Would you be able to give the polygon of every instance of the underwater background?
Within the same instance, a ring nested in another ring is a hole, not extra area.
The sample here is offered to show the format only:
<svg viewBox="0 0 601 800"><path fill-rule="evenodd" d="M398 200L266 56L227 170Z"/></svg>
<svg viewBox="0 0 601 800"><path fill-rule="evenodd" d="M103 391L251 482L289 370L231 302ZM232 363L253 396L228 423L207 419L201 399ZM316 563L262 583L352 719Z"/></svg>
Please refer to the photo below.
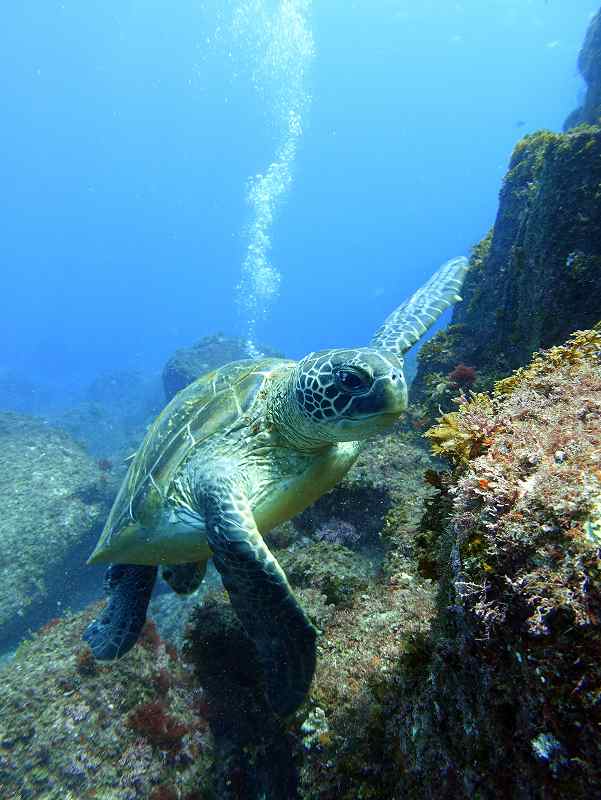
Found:
<svg viewBox="0 0 601 800"><path fill-rule="evenodd" d="M0 37L2 213L0 327L0 800L464 800L594 798L601 782L601 13L598 0L422 0L206 0L87 3L24 0L5 9ZM336 487L289 521L274 527L266 541L318 635L316 674L302 704L285 719L273 712L260 655L241 624L211 563L199 590L181 597L159 580L138 642L124 658L97 660L81 635L102 612L104 567L86 565L137 448L164 405L202 374L231 361L261 354L299 359L314 349L366 346L386 317L451 257L470 257L461 300L445 312L405 358L410 407L389 431L375 438Z"/></svg>
<svg viewBox="0 0 601 800"><path fill-rule="evenodd" d="M236 304L236 290L256 219L272 204L273 222L259 222L272 247L263 254L280 279L277 298L259 297L261 340L294 357L322 347L362 344L402 297L415 289L446 257L467 251L494 222L499 187L513 144L526 132L542 128L558 129L584 87L574 65L589 17L597 9L594 0L494 0L489 3L383 2L249 2L117 3L31 2L6 9L1 58L3 100L3 192L1 370L23 372L39 384L55 387L58 403L67 389L85 387L99 372L116 369L159 370L173 350L217 330L246 336L250 312ZM292 138L294 152L253 208L247 201L249 179L266 174L286 141L289 113L298 113L300 132Z"/></svg>

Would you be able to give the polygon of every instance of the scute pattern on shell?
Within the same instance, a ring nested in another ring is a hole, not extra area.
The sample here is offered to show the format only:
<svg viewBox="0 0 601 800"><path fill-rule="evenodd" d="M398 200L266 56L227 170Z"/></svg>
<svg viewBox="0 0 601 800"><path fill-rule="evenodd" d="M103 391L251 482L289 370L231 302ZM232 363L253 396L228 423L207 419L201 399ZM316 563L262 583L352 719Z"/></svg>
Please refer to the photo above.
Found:
<svg viewBox="0 0 601 800"><path fill-rule="evenodd" d="M273 358L256 360L245 360L231 363L201 377L178 393L155 420L135 456L106 525L104 535L111 537L130 521L152 516L163 504L173 480L193 448L214 434L232 426L252 409L255 402L264 402L260 392L273 370L294 366L294 362Z"/></svg>

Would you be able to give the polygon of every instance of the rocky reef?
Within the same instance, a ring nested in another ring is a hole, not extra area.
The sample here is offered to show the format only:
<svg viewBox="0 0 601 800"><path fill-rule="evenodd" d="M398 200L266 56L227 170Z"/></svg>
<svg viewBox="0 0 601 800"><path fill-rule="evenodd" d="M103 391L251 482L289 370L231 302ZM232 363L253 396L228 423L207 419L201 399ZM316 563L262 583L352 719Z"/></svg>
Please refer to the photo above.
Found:
<svg viewBox="0 0 601 800"><path fill-rule="evenodd" d="M308 709L297 732L302 800L345 798L414 798L418 800L516 797L529 799L595 796L601 775L601 748L598 735L601 640L601 576L598 565L601 541L601 333L595 330L575 334L568 343L536 356L532 363L496 385L493 394L476 394L427 433L436 453L448 460L449 467L426 473L427 483L436 494L420 497L425 510L421 518L391 509L384 526L388 548L383 570L347 605L318 607L317 596L299 592L322 628L319 660Z"/></svg>
<svg viewBox="0 0 601 800"><path fill-rule="evenodd" d="M524 798L594 797L601 773L598 702L601 604L598 563L601 541L601 333L591 329L546 352L496 385L491 393L474 393L426 434L435 454L429 456L416 433L399 427L372 443L343 482L303 515L273 532L270 543L319 631L317 672L306 704L285 724L272 716L262 691L262 678L252 646L215 581L192 615L184 640L184 659L148 625L141 643L123 660L107 666L96 663L80 642L81 631L97 609L54 621L21 647L17 660L3 668L3 718L11 721L0 741L0 794L7 799L95 795L112 799L192 800L197 798L299 800Z"/></svg>
<svg viewBox="0 0 601 800"><path fill-rule="evenodd" d="M107 800L490 800L509 797L519 800L587 800L598 796L601 774L601 329L601 126L601 15L592 20L578 66L589 87L584 106L572 115L563 134L544 131L527 136L515 148L503 186L495 226L474 249L462 303L455 307L451 325L421 348L407 419L369 445L342 483L299 516L271 532L268 541L319 633L316 673L307 700L291 720L276 719L265 698L264 678L252 643L237 620L214 569L195 596L183 599L168 593L152 600L161 625L147 624L138 645L116 664L98 664L79 638L99 607L50 619L0 670L0 797L15 800L97 797ZM65 433L29 418L0 414L3 488L0 552L3 558L0 623L5 631L22 631L49 596L47 587L64 581L66 552L83 562L123 471L106 457L95 462ZM167 399L204 372L245 356L244 342L217 335L176 353L164 368L163 381ZM95 385L88 419L74 417L72 431L93 429L95 406L118 406L124 376ZM129 435L144 420L122 408Z"/></svg>
<svg viewBox="0 0 601 800"><path fill-rule="evenodd" d="M528 362L534 351L562 343L576 328L588 328L597 323L601 314L601 195L601 128L584 126L564 134L543 131L526 137L516 145L501 192L499 209L494 228L474 249L461 303L455 305L451 325L424 345L419 354L417 375L411 389L414 420L431 419L441 407L443 411L452 409L451 399L461 387L453 374L459 366L472 368L473 374L469 387L476 390L489 389L495 381Z"/></svg>
<svg viewBox="0 0 601 800"><path fill-rule="evenodd" d="M583 104L568 116L564 125L564 131L582 124L599 124L601 116L601 10L591 20L578 60L578 68L587 86L587 90Z"/></svg>
<svg viewBox="0 0 601 800"><path fill-rule="evenodd" d="M206 336L193 346L177 350L165 365L162 376L165 395L168 401L179 391L204 373L230 362L242 359L248 358L245 339L225 337L222 333L210 336ZM261 351L267 356L281 357L281 353L265 346Z"/></svg>
<svg viewBox="0 0 601 800"><path fill-rule="evenodd" d="M333 797L339 786L347 786L345 797L357 797L362 786L387 786L396 774L394 765L382 775L386 692L397 692L399 657L418 635L426 635L434 608L435 583L414 570L415 537L423 500L436 492L421 476L432 461L414 436L399 429L378 439L362 455L347 479L306 516L273 532L271 545L290 574L301 602L320 629L318 669L310 698L294 719L284 724L270 713L262 689L262 679L253 649L222 591L209 581L184 637L184 662L178 658L176 649L159 638L153 624L147 626L140 644L122 660L111 665L96 663L80 640L82 629L98 611L97 605L83 613L54 619L20 648L16 659L3 668L2 718L9 721L0 741L0 795L8 799L82 797L90 793L113 800L168 800L280 798ZM179 626L166 616L161 629L181 640L182 603L178 604ZM163 604L172 598L163 595L152 606L163 614ZM356 504L355 499L374 492L370 503Z"/></svg>
<svg viewBox="0 0 601 800"><path fill-rule="evenodd" d="M108 490L105 472L67 433L50 426L39 419L3 412L0 416L0 511L0 648L5 647L10 640L26 631L28 626L46 618L66 583L74 583L74 575L64 573L68 566L83 565L106 516L112 491Z"/></svg>
<svg viewBox="0 0 601 800"><path fill-rule="evenodd" d="M147 623L139 644L122 660L107 665L96 661L80 639L85 626L99 610L96 606L83 613L54 619L30 639L21 644L14 660L0 669L2 692L0 707L0 796L5 800L58 800L93 797L107 800L208 800L212 797L209 776L212 760L212 741L203 711L203 694L173 648L161 641L152 622Z"/></svg>

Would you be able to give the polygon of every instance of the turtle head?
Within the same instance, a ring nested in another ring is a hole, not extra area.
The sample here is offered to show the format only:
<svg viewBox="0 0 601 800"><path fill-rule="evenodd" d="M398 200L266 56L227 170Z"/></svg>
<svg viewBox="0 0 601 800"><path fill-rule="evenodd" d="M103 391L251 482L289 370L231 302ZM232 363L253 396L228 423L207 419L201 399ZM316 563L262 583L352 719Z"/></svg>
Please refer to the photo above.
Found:
<svg viewBox="0 0 601 800"><path fill-rule="evenodd" d="M407 389L403 372L403 360L395 354L374 348L358 348L354 349L336 349L312 353L301 360L295 369L292 378L290 402L296 406L296 418L301 422L303 432L322 442L354 441L364 439L390 426L407 406Z"/></svg>

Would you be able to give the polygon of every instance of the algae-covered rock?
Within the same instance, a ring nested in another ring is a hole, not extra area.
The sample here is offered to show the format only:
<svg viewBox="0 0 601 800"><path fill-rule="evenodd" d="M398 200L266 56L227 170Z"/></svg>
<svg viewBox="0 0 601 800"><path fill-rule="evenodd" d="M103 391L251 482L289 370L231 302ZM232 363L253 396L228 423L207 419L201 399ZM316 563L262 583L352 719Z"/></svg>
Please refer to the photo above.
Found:
<svg viewBox="0 0 601 800"><path fill-rule="evenodd" d="M350 605L355 594L367 588L369 579L373 572L373 567L368 560L343 545L323 542L314 542L303 547L277 552L277 558L288 579L293 586L314 588L324 595L329 603L337 605Z"/></svg>
<svg viewBox="0 0 601 800"><path fill-rule="evenodd" d="M249 357L245 340L241 338L231 338L218 334L205 337L191 347L179 349L167 362L163 370L163 383L166 399L170 400L175 394L204 373L230 362ZM266 356L280 357L281 353L267 347L260 350Z"/></svg>
<svg viewBox="0 0 601 800"><path fill-rule="evenodd" d="M477 395L446 422L433 440L452 460L451 469L428 480L441 494L428 500L425 521L414 532L416 539L427 529L433 535L415 548L412 557L429 558L433 572L443 577L435 602L434 583L419 576L417 568L385 572L348 608L337 608L322 624L316 675L311 692L312 710L298 740L302 748L301 793L303 800L407 797L422 800L491 800L502 797L544 800L596 797L601 772L598 693L601 676L601 573L598 567L601 520L601 332L591 331L575 335L569 343L536 357L531 365L498 384L493 396ZM387 517L398 552L410 558L389 561L391 566L411 563L411 522L391 511Z"/></svg>
<svg viewBox="0 0 601 800"><path fill-rule="evenodd" d="M67 557L82 564L97 535L108 509L104 476L100 468L68 434L37 419L3 412L0 416L0 627L2 643L24 630L36 611L59 591L64 591L65 581L64 567Z"/></svg>
<svg viewBox="0 0 601 800"><path fill-rule="evenodd" d="M348 800L406 797L402 789L403 764L400 760L396 716L404 703L398 689L402 679L402 658L415 652L415 642L427 634L434 607L434 585L408 573L371 587L369 592L358 595L352 609L335 607L330 618L322 622L323 633L318 640L318 661L310 697L311 707L297 733L297 757L300 764L300 795L303 800Z"/></svg>
<svg viewBox="0 0 601 800"><path fill-rule="evenodd" d="M496 385L492 398L477 396L461 407L448 434L441 430L436 442L448 441L455 472L443 487L446 516L437 547L443 578L434 633L422 648L422 663L412 670L408 664L403 677L405 706L397 721L404 776L398 783L409 796L428 798L590 798L598 793L601 765L599 686L601 682L601 579L598 531L601 485L601 332L576 333L567 344L536 356L531 365ZM481 440L481 447L469 452L456 431Z"/></svg>
<svg viewBox="0 0 601 800"><path fill-rule="evenodd" d="M601 10L592 19L589 25L584 43L578 58L578 68L587 85L587 90L583 105L570 114L564 125L564 129L568 129L584 123L593 124L598 124L601 117Z"/></svg>
<svg viewBox="0 0 601 800"><path fill-rule="evenodd" d="M151 623L147 623L139 644L124 658L111 664L97 662L80 640L83 629L99 611L96 606L83 613L54 620L39 633L21 644L14 660L0 669L0 797L7 800L59 800L92 797L114 800L143 800L172 797L206 797L212 748L207 722L200 713L196 699L199 694L190 674L180 662L174 650L164 646Z"/></svg>
<svg viewBox="0 0 601 800"><path fill-rule="evenodd" d="M474 251L462 294L463 302L455 305L451 326L425 344L420 352L418 373L411 389L412 401L425 403L429 412L441 405L444 412L452 409L449 398L460 393L457 389L451 393L449 375L460 363L475 368L474 390L490 388L494 381L527 362L536 349L561 344L574 329L592 327L601 317L601 206L601 129L597 127L580 127L564 135L544 131L525 137L515 148L501 192L499 209L493 232ZM440 397L432 398L438 386Z"/></svg>

